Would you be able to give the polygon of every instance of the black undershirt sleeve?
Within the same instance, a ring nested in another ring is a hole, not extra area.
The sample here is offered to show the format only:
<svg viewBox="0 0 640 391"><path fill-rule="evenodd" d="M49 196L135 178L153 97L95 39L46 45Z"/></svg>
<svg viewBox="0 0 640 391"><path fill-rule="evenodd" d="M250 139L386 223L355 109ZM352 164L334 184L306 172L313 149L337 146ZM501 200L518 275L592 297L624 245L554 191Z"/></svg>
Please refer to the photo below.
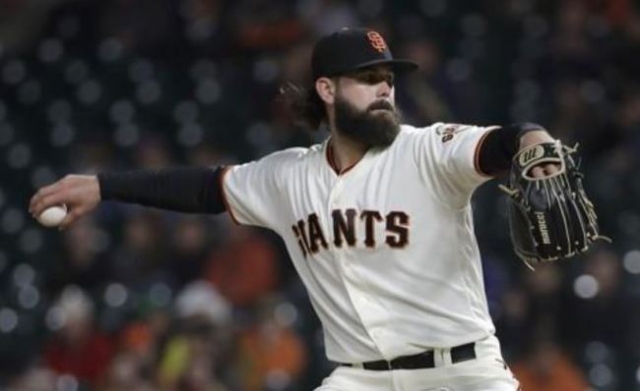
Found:
<svg viewBox="0 0 640 391"><path fill-rule="evenodd" d="M222 178L223 168L193 167L182 167L152 170L141 170L118 173L102 173L98 175L102 200L113 200L170 210L191 213L206 213L217 214L226 211L222 189Z"/></svg>
<svg viewBox="0 0 640 391"><path fill-rule="evenodd" d="M519 149L520 138L527 132L538 130L545 130L545 128L535 123L518 123L514 124L506 125L492 131L485 137L480 146L478 165L479 170L484 174L492 176L501 176L507 174L511 166L512 159Z"/></svg>

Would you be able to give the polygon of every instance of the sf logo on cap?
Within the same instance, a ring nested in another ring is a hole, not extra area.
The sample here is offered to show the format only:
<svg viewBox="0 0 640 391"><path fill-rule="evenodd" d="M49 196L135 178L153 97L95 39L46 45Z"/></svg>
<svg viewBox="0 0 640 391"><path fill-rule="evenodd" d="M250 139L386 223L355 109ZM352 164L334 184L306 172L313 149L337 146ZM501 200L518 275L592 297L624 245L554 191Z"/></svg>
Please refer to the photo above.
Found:
<svg viewBox="0 0 640 391"><path fill-rule="evenodd" d="M383 38L379 33L374 31L367 32L367 36L369 40L372 47L376 50L381 53L385 51L387 48L387 46Z"/></svg>

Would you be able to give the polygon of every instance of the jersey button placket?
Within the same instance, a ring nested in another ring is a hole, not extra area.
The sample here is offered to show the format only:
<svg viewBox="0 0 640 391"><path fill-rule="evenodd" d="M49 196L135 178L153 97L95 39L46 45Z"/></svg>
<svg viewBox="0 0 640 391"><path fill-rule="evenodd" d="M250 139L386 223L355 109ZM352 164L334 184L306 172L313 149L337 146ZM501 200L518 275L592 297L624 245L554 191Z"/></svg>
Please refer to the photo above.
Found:
<svg viewBox="0 0 640 391"><path fill-rule="evenodd" d="M329 222L333 221L333 211L340 208L341 204L341 197L340 197L343 187L343 182L341 177L338 177L331 188L327 202L327 208L325 212L327 220ZM335 255L337 260L341 261L340 257L336 254L340 254L335 250L337 250L332 244L329 248L331 252ZM333 241L333 234L332 230L329 234L331 239L329 240ZM331 228L334 225L330 224Z"/></svg>
<svg viewBox="0 0 640 391"><path fill-rule="evenodd" d="M358 314L363 325L367 330L371 330L371 326L367 314L374 314L377 310L376 304L369 295L362 293L365 291L361 285L362 281L358 278L357 272L354 270L355 266L352 252L345 243L341 249L334 246L330 247L334 253L334 257L341 267L343 280L350 298ZM348 205L344 205L341 197L346 183L341 175L337 179L329 195L328 204L327 217L331 222L333 218L332 212L337 209L351 207ZM380 334L380 329L375 333L369 333L375 344L379 346Z"/></svg>
<svg viewBox="0 0 640 391"><path fill-rule="evenodd" d="M336 181L330 193L329 199L328 210L330 218L333 210L336 209L340 200L340 196L342 192L343 186L343 180L339 177Z"/></svg>
<svg viewBox="0 0 640 391"><path fill-rule="evenodd" d="M380 309L375 301L366 291L362 285L362 281L358 278L357 273L354 269L353 261L348 258L350 257L345 257L341 262L344 275L344 280L351 299L363 325L369 332L370 337L378 347L380 347L381 337L384 333L384 330L372 326L371 320L371 315L379 313Z"/></svg>

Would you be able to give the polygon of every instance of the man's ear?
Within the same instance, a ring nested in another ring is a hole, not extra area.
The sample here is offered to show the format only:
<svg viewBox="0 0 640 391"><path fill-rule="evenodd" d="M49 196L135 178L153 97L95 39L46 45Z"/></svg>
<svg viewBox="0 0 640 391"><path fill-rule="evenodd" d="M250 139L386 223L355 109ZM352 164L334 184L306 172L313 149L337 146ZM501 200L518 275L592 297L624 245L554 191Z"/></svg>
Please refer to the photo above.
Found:
<svg viewBox="0 0 640 391"><path fill-rule="evenodd" d="M317 79L315 85L316 91L319 97L327 104L333 104L335 99L335 95L336 87L335 82L331 79L326 77L322 77Z"/></svg>

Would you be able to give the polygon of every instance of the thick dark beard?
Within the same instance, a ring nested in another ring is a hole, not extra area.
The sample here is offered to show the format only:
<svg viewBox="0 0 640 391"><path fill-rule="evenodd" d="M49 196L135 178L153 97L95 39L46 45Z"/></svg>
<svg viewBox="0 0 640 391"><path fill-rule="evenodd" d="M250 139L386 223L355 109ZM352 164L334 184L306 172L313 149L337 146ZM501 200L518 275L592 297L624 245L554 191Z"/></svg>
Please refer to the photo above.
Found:
<svg viewBox="0 0 640 391"><path fill-rule="evenodd" d="M373 103L363 111L359 110L340 96L336 96L334 108L335 108L335 123L338 133L346 137L352 141L361 144L367 149L384 149L391 145L397 136L400 130L400 114L388 101L377 101ZM390 111L383 113L371 113L376 109L385 109Z"/></svg>

